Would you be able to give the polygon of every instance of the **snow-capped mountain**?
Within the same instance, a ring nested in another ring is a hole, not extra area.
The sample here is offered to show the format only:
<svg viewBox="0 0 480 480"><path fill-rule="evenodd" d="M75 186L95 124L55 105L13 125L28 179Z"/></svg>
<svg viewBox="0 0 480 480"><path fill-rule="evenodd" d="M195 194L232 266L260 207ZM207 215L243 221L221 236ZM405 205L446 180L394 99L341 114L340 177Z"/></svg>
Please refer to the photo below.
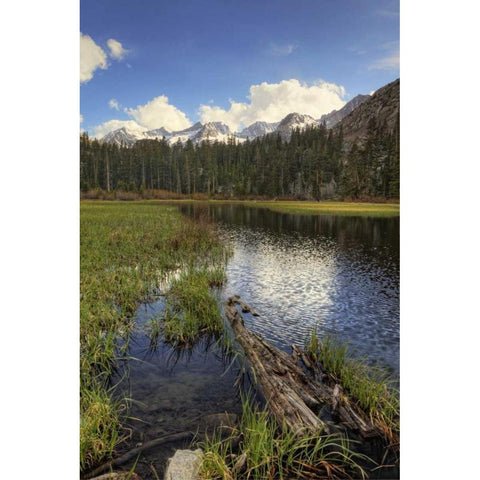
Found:
<svg viewBox="0 0 480 480"><path fill-rule="evenodd" d="M190 140L194 143L200 143L205 140L226 142L232 135L228 126L220 122L211 122L204 124L198 122L190 127L180 131L170 132L163 127L143 132L130 130L124 127L111 132L104 136L100 141L131 147L136 141L146 139L155 139L160 140L165 138L168 143L172 145L179 141L183 144Z"/></svg>
<svg viewBox="0 0 480 480"><path fill-rule="evenodd" d="M219 142L226 142L228 138L232 136L232 133L227 125L220 122L209 122L204 125L192 139L193 143L200 143L203 141L208 140L212 142L218 141Z"/></svg>
<svg viewBox="0 0 480 480"><path fill-rule="evenodd" d="M107 134L101 139L102 142L115 144L119 146L124 145L128 146L132 146L135 142L141 139L147 138L145 136L146 132L135 130L127 129L126 127L122 127Z"/></svg>
<svg viewBox="0 0 480 480"><path fill-rule="evenodd" d="M199 121L192 126L180 131L173 132L168 135L165 135L165 138L170 145L175 144L180 141L183 144L189 140L193 140L194 137L202 130L203 126Z"/></svg>
<svg viewBox="0 0 480 480"><path fill-rule="evenodd" d="M269 123L261 121L257 121L244 129L240 132L235 135L239 138L248 139L254 139L265 135L274 132L278 126L280 122Z"/></svg>
<svg viewBox="0 0 480 480"><path fill-rule="evenodd" d="M145 132L144 133L145 138L149 138L154 139L166 137L171 136L171 132L170 132L163 127L160 127L162 128L147 131Z"/></svg>
<svg viewBox="0 0 480 480"><path fill-rule="evenodd" d="M348 102L339 110L334 110L327 114L322 115L318 121L319 124L325 122L327 128L331 128L341 121L344 118L348 115L356 108L361 104L370 98L370 95L358 95Z"/></svg>
<svg viewBox="0 0 480 480"><path fill-rule="evenodd" d="M308 127L315 126L325 122L327 128L331 128L352 112L360 105L371 97L367 95L358 95L339 110L323 115L318 121L308 115L297 113L290 113L279 122L271 122L258 121L238 132L232 132L227 125L221 122L210 122L203 124L199 122L184 130L171 132L163 127L147 131L140 128L135 130L124 127L111 132L104 136L100 141L131 147L136 141L144 139L164 139L171 145L179 142L184 144L190 139L195 145L207 140L211 142L226 142L233 137L238 142L244 142L247 138L251 140L270 134L278 132L284 140L289 140L294 129L304 129Z"/></svg>
<svg viewBox="0 0 480 480"><path fill-rule="evenodd" d="M294 129L300 129L302 130L308 127L315 126L319 126L318 122L314 118L310 116L297 113L291 113L284 118L279 124L275 131L279 133L282 137L282 139L287 140L290 138L291 134Z"/></svg>

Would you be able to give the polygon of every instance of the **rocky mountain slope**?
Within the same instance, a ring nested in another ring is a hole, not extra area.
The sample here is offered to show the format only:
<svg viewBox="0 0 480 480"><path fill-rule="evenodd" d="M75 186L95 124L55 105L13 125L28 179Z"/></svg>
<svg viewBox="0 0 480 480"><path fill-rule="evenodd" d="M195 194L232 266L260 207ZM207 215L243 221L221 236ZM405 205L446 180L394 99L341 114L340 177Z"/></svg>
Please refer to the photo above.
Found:
<svg viewBox="0 0 480 480"><path fill-rule="evenodd" d="M245 138L254 139L263 136L270 133L274 132L278 126L280 122L266 123L268 122L257 121L244 129L236 135L239 138L247 139Z"/></svg>
<svg viewBox="0 0 480 480"><path fill-rule="evenodd" d="M385 126L386 130L392 132L399 117L400 97L400 78L376 91L370 98L361 104L335 126L334 131L343 128L344 139L348 142L358 141L361 143L366 136L370 119L374 119L377 126Z"/></svg>
<svg viewBox="0 0 480 480"><path fill-rule="evenodd" d="M344 118L348 115L356 108L364 102L370 98L370 95L358 95L351 100L343 107L339 110L334 110L327 114L322 115L318 121L319 124L325 122L327 128L332 128Z"/></svg>

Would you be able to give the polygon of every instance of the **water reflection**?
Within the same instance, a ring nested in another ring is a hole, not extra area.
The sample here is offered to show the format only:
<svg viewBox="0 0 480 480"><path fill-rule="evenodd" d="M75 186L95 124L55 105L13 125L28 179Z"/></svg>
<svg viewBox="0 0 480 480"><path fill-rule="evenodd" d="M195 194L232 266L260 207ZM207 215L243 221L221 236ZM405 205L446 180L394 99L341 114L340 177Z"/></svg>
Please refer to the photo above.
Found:
<svg viewBox="0 0 480 480"><path fill-rule="evenodd" d="M156 348L152 348L148 332L148 322L162 316L164 308L164 299L152 303L141 305L136 314L136 331L131 335L128 347L128 358L121 373L123 380L120 384L120 388L116 393L119 397L132 399L127 426L132 427L132 437L125 445L126 450L132 448L139 442L147 441L173 432L196 431L201 419L207 415L226 412L238 414L242 411L235 384L238 372L235 366L230 367L230 359L224 357L221 351L212 340L199 341L192 349L173 349L159 336ZM149 450L143 454L143 464L138 465L136 471L144 478L155 478L145 465L149 463L156 465L158 474L162 474L166 459L173 454L174 447L187 447L189 440L180 445L174 444L164 444Z"/></svg>
<svg viewBox="0 0 480 480"><path fill-rule="evenodd" d="M292 343L303 343L307 333L314 325L318 325L321 333L329 333L349 342L359 355L368 357L369 361L386 366L398 373L399 351L399 218L307 216L276 213L265 209L245 207L241 205L216 205L206 206L191 205L182 208L186 213L197 215L205 213L218 224L221 234L234 248L234 254L227 267L228 282L223 295L238 294L261 313L261 317L247 319L247 325L278 346L287 350Z"/></svg>

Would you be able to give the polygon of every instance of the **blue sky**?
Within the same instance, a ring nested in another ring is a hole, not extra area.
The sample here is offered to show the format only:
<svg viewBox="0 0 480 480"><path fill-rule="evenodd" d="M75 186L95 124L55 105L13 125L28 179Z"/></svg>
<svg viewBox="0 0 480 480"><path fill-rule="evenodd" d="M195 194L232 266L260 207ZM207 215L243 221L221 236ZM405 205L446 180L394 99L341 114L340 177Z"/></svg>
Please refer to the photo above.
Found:
<svg viewBox="0 0 480 480"><path fill-rule="evenodd" d="M170 130L182 128L198 121L225 121L234 131L256 120L277 121L292 109L315 117L339 107L358 93L366 94L399 77L399 6L397 0L300 0L294 1L206 0L169 2L146 0L134 2L122 0L80 0L81 58L83 77L80 84L82 128L100 136L115 127L125 125L146 129L164 127Z"/></svg>

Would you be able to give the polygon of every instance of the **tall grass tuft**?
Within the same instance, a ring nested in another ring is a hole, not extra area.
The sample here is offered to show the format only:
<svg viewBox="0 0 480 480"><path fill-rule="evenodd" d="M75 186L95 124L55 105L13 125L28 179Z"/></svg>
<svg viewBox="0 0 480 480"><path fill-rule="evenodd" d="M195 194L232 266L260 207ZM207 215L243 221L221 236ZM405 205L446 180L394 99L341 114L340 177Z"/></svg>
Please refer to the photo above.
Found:
<svg viewBox="0 0 480 480"><path fill-rule="evenodd" d="M217 435L207 438L201 445L205 451L201 474L203 479L291 479L323 478L336 479L365 478L365 472L358 462L369 460L363 455L355 453L351 450L348 440L332 435L316 434L296 435L286 429L280 430L266 408L261 410L255 407L251 397L243 398L243 411L240 423L226 440Z"/></svg>
<svg viewBox="0 0 480 480"><path fill-rule="evenodd" d="M211 277L209 272L205 270L186 272L173 282L167 296L164 335L166 340L178 346L191 346L201 334L220 335L225 329L217 299L211 294Z"/></svg>
<svg viewBox="0 0 480 480"><path fill-rule="evenodd" d="M341 383L350 398L357 402L361 409L365 411L379 428L383 430L386 437L394 444L398 443L399 427L399 415L400 411L399 394L390 375L383 369L367 365L364 361L352 358L349 354L348 345L337 342L331 337L327 336L320 342L315 328L306 339L305 350L315 361L320 363L324 371L335 381Z"/></svg>
<svg viewBox="0 0 480 480"><path fill-rule="evenodd" d="M120 401L114 401L108 391L100 385L91 385L87 388L82 388L81 393L80 410L81 414L80 431L80 461L82 470L87 470L102 462L105 459L111 457L115 447L123 441L125 437L121 437L118 426L120 422L120 413L124 406Z"/></svg>

